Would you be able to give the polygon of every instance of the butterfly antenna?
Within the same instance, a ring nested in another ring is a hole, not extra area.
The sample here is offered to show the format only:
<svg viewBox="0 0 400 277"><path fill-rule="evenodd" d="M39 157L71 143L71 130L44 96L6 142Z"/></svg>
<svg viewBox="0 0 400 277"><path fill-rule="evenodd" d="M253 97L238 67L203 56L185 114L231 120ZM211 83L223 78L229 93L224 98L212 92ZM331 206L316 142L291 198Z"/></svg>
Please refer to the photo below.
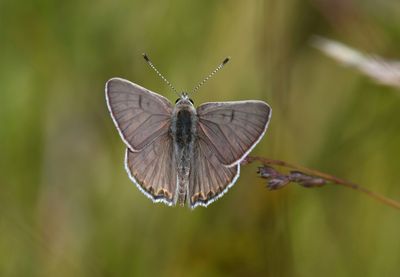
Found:
<svg viewBox="0 0 400 277"><path fill-rule="evenodd" d="M192 94L194 93L205 83L214 75L228 63L230 59L230 57L226 57L223 62L213 71L205 78L193 89Z"/></svg>
<svg viewBox="0 0 400 277"><path fill-rule="evenodd" d="M146 53L143 53L143 56L145 60L149 65L157 74L179 97L180 95L172 84L161 74L153 64L149 58Z"/></svg>

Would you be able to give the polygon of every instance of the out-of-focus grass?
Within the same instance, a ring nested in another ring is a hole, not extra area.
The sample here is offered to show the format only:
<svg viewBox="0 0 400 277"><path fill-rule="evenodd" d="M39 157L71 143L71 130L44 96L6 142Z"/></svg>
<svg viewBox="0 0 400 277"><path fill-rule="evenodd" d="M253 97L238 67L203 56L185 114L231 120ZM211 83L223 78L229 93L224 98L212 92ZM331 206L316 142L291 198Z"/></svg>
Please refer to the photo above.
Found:
<svg viewBox="0 0 400 277"><path fill-rule="evenodd" d="M400 37L400 4L395 0L382 3L371 1L182 1L17 1L3 0L0 4L0 80L1 85L0 118L0 276L129 276L133 275L200 276L236 275L241 276L394 276L399 273L400 243L397 237L400 224L398 212L345 189L327 187L320 190L305 190L294 187L275 192L266 192L263 182L256 177L255 166L243 167L241 178L229 193L206 209L199 208L194 211L153 204L137 190L129 180L122 166L124 148L108 114L104 98L104 84L107 79L116 76L124 77L175 100L173 95L145 64L140 54L146 50L157 66L178 89L190 89L224 57L230 55L233 61L193 97L196 102L251 99L261 99L271 103L273 114L270 129L254 153L312 167L356 182L394 198L399 198L400 160L400 115L398 91L375 84L357 73L339 66L308 45L310 36L316 34L339 39L366 51L396 58Z"/></svg>

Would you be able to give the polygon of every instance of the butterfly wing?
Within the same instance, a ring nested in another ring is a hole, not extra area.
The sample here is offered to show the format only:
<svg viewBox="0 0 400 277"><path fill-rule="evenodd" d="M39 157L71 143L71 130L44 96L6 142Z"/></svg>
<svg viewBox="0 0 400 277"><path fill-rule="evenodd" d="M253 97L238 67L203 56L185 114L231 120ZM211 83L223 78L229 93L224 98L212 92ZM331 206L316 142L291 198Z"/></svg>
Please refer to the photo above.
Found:
<svg viewBox="0 0 400 277"><path fill-rule="evenodd" d="M169 133L171 123L172 105L167 99L140 86L123 79L117 78L112 78L106 84L106 101L113 120L119 132L121 137L127 146L125 158L125 167L130 178L144 194L150 198L155 202L162 202L170 205L174 204L176 185L176 166L173 153L172 139Z"/></svg>
<svg viewBox="0 0 400 277"><path fill-rule="evenodd" d="M189 177L189 203L192 209L198 206L207 206L214 201L222 196L236 181L239 176L240 170L240 165L229 167L224 166L219 160L216 153L211 145L205 139L205 134L200 130L199 130L193 157L191 161L191 171Z"/></svg>
<svg viewBox="0 0 400 277"><path fill-rule="evenodd" d="M126 80L118 78L112 78L106 84L106 100L109 111L122 139L130 150L134 152L140 151L150 144L156 139L169 131L172 109L171 103L164 97Z"/></svg>
<svg viewBox="0 0 400 277"><path fill-rule="evenodd" d="M225 166L230 167L240 163L240 162L255 146L260 140L266 132L271 115L271 109L268 104L262 101L251 100L251 101L220 102L210 103L205 103L197 108L198 119L198 130L200 138L207 143L215 154L219 161Z"/></svg>
<svg viewBox="0 0 400 277"><path fill-rule="evenodd" d="M128 174L130 178L144 194L155 202L162 202L168 205L173 205L176 201L177 171L173 153L172 139L168 133L155 139L154 142L148 145L139 152L134 152L129 149L126 150L125 165Z"/></svg>

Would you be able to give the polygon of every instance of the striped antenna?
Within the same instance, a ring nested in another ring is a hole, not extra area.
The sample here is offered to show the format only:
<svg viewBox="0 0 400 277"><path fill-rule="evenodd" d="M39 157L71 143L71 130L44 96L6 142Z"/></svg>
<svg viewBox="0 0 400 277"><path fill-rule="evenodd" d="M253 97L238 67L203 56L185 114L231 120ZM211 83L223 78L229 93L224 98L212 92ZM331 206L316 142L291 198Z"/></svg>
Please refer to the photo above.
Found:
<svg viewBox="0 0 400 277"><path fill-rule="evenodd" d="M158 71L149 58L146 53L144 53L142 54L145 60L150 66L164 82L179 96L181 96L180 95L172 84Z"/></svg>
<svg viewBox="0 0 400 277"><path fill-rule="evenodd" d="M223 62L213 71L205 78L195 87L191 93L192 94L194 93L207 81L215 74L221 69L229 62L230 58L231 57L226 57Z"/></svg>

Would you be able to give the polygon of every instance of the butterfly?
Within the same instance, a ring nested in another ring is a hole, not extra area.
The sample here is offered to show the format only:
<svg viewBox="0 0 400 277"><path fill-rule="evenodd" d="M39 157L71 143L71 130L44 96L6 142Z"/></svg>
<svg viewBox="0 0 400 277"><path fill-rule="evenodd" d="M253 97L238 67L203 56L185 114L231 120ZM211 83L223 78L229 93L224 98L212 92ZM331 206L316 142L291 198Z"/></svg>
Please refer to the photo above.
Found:
<svg viewBox="0 0 400 277"><path fill-rule="evenodd" d="M105 85L106 102L113 121L121 137L127 148L125 154L125 167L129 177L144 194L154 202L161 202L171 206L178 204L182 206L186 204L193 208L200 206L205 207L222 196L234 185L240 174L240 163L258 143L266 132L271 116L271 108L266 102L254 100L204 103L196 108L186 92L180 93L174 105L166 98L141 86L121 78L111 78ZM196 89L223 66L229 59L225 59ZM145 59L156 72L176 91L172 85L159 73L145 54Z"/></svg>

